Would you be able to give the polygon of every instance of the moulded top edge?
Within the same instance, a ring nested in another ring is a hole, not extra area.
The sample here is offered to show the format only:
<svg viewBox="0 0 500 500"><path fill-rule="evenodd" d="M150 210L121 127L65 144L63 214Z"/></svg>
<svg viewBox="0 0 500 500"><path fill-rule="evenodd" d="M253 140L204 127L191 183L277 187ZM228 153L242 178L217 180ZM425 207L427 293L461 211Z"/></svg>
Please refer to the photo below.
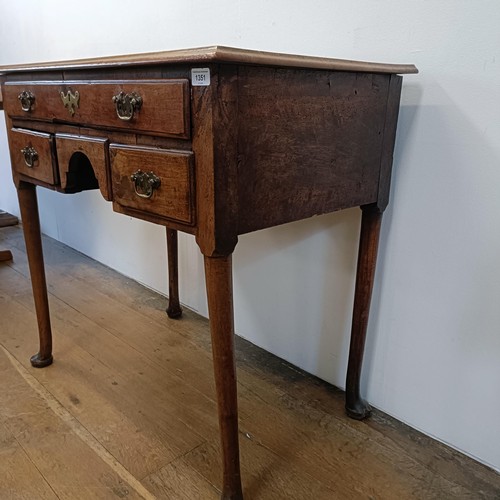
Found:
<svg viewBox="0 0 500 500"><path fill-rule="evenodd" d="M136 54L102 57L52 62L11 65L0 67L0 74L57 70L70 70L152 65L177 64L224 63L228 63L318 69L359 72L402 74L418 73L417 68L411 64L391 64L297 55L267 52L220 46L210 46L212 47L195 48Z"/></svg>

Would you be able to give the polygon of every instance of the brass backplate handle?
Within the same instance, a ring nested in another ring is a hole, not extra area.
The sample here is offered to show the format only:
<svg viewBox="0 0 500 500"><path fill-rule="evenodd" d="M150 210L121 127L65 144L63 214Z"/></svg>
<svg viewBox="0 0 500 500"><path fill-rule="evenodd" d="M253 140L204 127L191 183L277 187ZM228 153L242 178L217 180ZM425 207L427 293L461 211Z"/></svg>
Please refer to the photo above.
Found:
<svg viewBox="0 0 500 500"><path fill-rule="evenodd" d="M20 150L23 155L25 163L29 168L33 168L34 164L38 159L38 154L36 150L32 147L28 146Z"/></svg>
<svg viewBox="0 0 500 500"><path fill-rule="evenodd" d="M119 119L126 121L130 121L134 117L134 113L140 110L143 101L141 96L134 92L127 94L121 91L120 93L112 97L112 100L115 104L116 112Z"/></svg>
<svg viewBox="0 0 500 500"><path fill-rule="evenodd" d="M148 199L152 197L154 190L159 188L161 184L161 179L152 172L143 172L140 170L138 170L130 177L134 184L134 190L137 196Z"/></svg>
<svg viewBox="0 0 500 500"><path fill-rule="evenodd" d="M31 110L35 100L35 97L33 93L29 91L22 91L18 96L19 102L20 100L22 110L26 112L32 111Z"/></svg>
<svg viewBox="0 0 500 500"><path fill-rule="evenodd" d="M79 94L78 90L73 93L69 89L65 95L61 90L60 94L63 104L68 110L72 117L75 113L75 109L79 107Z"/></svg>

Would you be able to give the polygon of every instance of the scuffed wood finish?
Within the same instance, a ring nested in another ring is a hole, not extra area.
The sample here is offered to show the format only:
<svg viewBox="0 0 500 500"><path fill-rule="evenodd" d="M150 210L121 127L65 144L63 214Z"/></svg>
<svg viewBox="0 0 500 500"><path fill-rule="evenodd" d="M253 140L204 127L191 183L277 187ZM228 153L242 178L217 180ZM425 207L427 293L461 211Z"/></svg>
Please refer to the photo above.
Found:
<svg viewBox="0 0 500 500"><path fill-rule="evenodd" d="M232 256L220 257L213 257L205 256L205 275L207 291L212 348L220 430L223 473L222 500L243 500L241 485L239 457L236 370L234 355L234 336L232 286Z"/></svg>
<svg viewBox="0 0 500 500"><path fill-rule="evenodd" d="M45 272L37 201L35 185L22 182L17 189L27 253L32 284L32 288L37 318L40 345L38 354L33 355L30 359L32 366L39 368L52 364L52 338Z"/></svg>
<svg viewBox="0 0 500 500"><path fill-rule="evenodd" d="M85 178L82 172L83 168L78 154L84 155L89 161L98 184L102 196L108 201L112 201L111 188L111 183L109 177L108 142L110 141L106 138L76 136L65 134L56 134L56 147L58 160L61 189L68 193L72 193L87 189L95 188L95 185L90 185L89 181Z"/></svg>
<svg viewBox="0 0 500 500"><path fill-rule="evenodd" d="M369 405L360 397L360 379L370 307L377 256L382 213L375 205L362 206L362 218L356 279L355 293L348 366L346 382L346 411L349 416L356 419L363 419L370 415L371 410Z"/></svg>
<svg viewBox="0 0 500 500"><path fill-rule="evenodd" d="M173 319L181 318L182 313L182 309L180 305L179 297L178 274L178 235L176 230L170 228L166 228L167 250L168 269L169 289L168 306L166 310L168 316Z"/></svg>
<svg viewBox="0 0 500 500"><path fill-rule="evenodd" d="M419 72L413 64L388 64L288 54L250 50L221 46L212 46L200 48L167 51L121 56L114 56L55 62L12 65L0 67L0 74L5 73L31 71L58 71L76 69L93 69L149 65L154 66L158 65L187 63L191 64L206 63L236 63L256 65L294 67L302 68L325 69L339 71L409 74Z"/></svg>
<svg viewBox="0 0 500 500"><path fill-rule="evenodd" d="M198 219L196 240L203 255L222 256L231 254L237 243L238 227L238 209L240 205L238 201L237 183L239 166L237 143L238 131L238 93L237 66L220 66L212 68L211 83L210 87L193 87L193 124L194 128L193 147L196 158L197 212Z"/></svg>
<svg viewBox="0 0 500 500"><path fill-rule="evenodd" d="M145 131L151 134L172 136L187 139L190 133L189 122L189 86L187 80L168 79L152 81L107 81L89 82L83 81L25 82L7 83L4 88L6 106L5 110L12 118L24 118L66 122L76 124ZM142 104L140 108L129 121L118 118L113 97L121 92L125 94L136 93L142 98ZM30 91L35 97L32 110L27 112L23 111L17 97L23 91ZM74 108L73 116L61 100L61 91L66 95L70 90L72 94L78 93L78 107Z"/></svg>
<svg viewBox="0 0 500 500"><path fill-rule="evenodd" d="M51 135L43 133L20 129L13 129L10 133L10 139L11 143L10 148L12 169L17 173L51 184L56 184L58 180L57 165L54 152L54 141ZM27 147L35 148L38 157L34 162L32 167L27 166L22 150Z"/></svg>
<svg viewBox="0 0 500 500"><path fill-rule="evenodd" d="M112 174L113 198L116 203L138 210L152 213L188 224L193 224L195 219L193 205L194 201L193 182L193 155L189 152L163 150L150 148L144 148L111 144L110 151ZM151 198L141 198L136 194L131 176L139 170L143 172L153 172L161 181L161 185L153 191Z"/></svg>
<svg viewBox="0 0 500 500"><path fill-rule="evenodd" d="M0 497L5 499L24 498L35 498L41 500L58 500L57 496L46 482L43 476L30 459L21 445L15 437L2 422L0 425L0 448L1 452L0 469ZM3 362L3 353L0 353L1 358L0 365L3 369L2 376L5 377L5 370L7 363ZM17 393L17 397L26 397L26 395Z"/></svg>
<svg viewBox="0 0 500 500"><path fill-rule="evenodd" d="M239 234L244 233L337 210L375 202L377 197L389 77L381 75L248 67L240 70L238 111L240 128L238 147L239 156L238 199L243 210L239 211Z"/></svg>

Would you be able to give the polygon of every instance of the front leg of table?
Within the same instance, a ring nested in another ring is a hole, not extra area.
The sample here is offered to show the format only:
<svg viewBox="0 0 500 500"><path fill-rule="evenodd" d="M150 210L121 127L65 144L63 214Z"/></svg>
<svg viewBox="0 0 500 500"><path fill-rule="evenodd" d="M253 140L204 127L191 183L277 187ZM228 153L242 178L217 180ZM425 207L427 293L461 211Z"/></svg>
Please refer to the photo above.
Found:
<svg viewBox="0 0 500 500"><path fill-rule="evenodd" d="M178 276L178 235L177 230L166 228L167 249L169 284L169 299L168 306L166 311L168 316L173 319L181 318L182 310L179 299Z"/></svg>
<svg viewBox="0 0 500 500"><path fill-rule="evenodd" d="M213 359L220 431L223 469L223 488L221 498L225 500L239 500L243 499L240 474L238 428L237 391L236 371L234 353L234 329L232 279L232 259L231 255L222 257L204 257L210 328L212 343Z"/></svg>
<svg viewBox="0 0 500 500"><path fill-rule="evenodd" d="M370 406L360 396L360 379L365 343L377 256L382 213L376 205L361 206L362 212L362 217L355 290L352 326L346 386L346 412L352 418L361 420L369 416L371 412Z"/></svg>
<svg viewBox="0 0 500 500"><path fill-rule="evenodd" d="M21 182L17 189L27 253L38 325L40 346L38 354L33 355L30 360L33 367L42 368L53 363L52 351L52 339L48 300L47 289L44 266L41 236L37 200L35 185Z"/></svg>

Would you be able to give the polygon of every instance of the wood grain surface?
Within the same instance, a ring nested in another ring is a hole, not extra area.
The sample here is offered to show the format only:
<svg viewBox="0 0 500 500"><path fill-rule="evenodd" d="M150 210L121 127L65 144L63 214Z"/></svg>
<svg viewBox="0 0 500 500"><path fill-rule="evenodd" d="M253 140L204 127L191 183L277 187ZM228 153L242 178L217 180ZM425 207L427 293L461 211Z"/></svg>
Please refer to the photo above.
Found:
<svg viewBox="0 0 500 500"><path fill-rule="evenodd" d="M341 209L372 203L377 200L385 114L390 76L384 75L248 67L239 69L238 199L240 206L238 232L243 233Z"/></svg>
<svg viewBox="0 0 500 500"><path fill-rule="evenodd" d="M59 174L61 189L70 193L78 192L82 190L96 188L96 182L105 200L111 201L112 197L111 192L111 186L109 170L109 163L108 150L109 140L105 138L65 134L56 134L56 147L58 162ZM90 164L87 169L83 168L82 161L87 163L87 159ZM85 170L92 169L91 175L84 175ZM88 177L91 177L90 181L94 180L94 183L89 182ZM83 160L82 155L87 158Z"/></svg>
<svg viewBox="0 0 500 500"><path fill-rule="evenodd" d="M144 131L149 134L185 138L189 138L190 131L189 120L189 80L167 79L169 80L141 81L55 81L6 83L4 87L5 112L11 117L65 122L74 124ZM140 108L128 122L118 117L112 98L121 92L126 94L135 93L142 98L142 104ZM30 91L35 97L32 110L27 112L23 111L17 96L24 91ZM71 91L74 95L78 92L78 106L74 108L74 114L70 114L69 110L65 107L61 98L61 91L65 94Z"/></svg>
<svg viewBox="0 0 500 500"><path fill-rule="evenodd" d="M193 154L189 152L167 150L111 144L109 149L110 155L113 196L114 201L120 205L155 214L191 225L195 220L194 205L194 167ZM161 184L153 193L150 198L142 198L137 195L131 176L139 170L145 173L152 173L160 179Z"/></svg>
<svg viewBox="0 0 500 500"><path fill-rule="evenodd" d="M251 50L221 46L209 47L164 51L149 53L94 58L55 62L46 62L27 64L22 64L0 67L0 74L5 73L29 71L84 69L118 67L125 65L134 66L191 63L195 64L202 63L221 62L277 66L288 66L306 68L326 69L344 71L365 71L381 73L395 73L402 74L419 72L413 64L390 64L317 57L278 53Z"/></svg>
<svg viewBox="0 0 500 500"><path fill-rule="evenodd" d="M19 173L31 178L43 181L50 184L56 184L58 181L57 163L55 155L54 140L52 136L48 134L21 129L13 129L10 133L11 146L10 148L12 169ZM37 154L32 167L27 166L22 150L27 147L34 148Z"/></svg>
<svg viewBox="0 0 500 500"><path fill-rule="evenodd" d="M47 237L44 241L56 354L54 365L43 370L30 369L28 358L37 342L37 330L22 231L18 226L0 229L0 246L12 248L14 261L0 265L0 390L3 398L0 408L0 498L104 498L212 499L220 498L219 439L208 321L185 308L183 321L167 320L164 310L165 298ZM364 498L403 499L498 499L500 495L500 475L442 444L373 409L372 419L360 422L345 417L343 393L236 336L243 488L248 499L346 500Z"/></svg>

